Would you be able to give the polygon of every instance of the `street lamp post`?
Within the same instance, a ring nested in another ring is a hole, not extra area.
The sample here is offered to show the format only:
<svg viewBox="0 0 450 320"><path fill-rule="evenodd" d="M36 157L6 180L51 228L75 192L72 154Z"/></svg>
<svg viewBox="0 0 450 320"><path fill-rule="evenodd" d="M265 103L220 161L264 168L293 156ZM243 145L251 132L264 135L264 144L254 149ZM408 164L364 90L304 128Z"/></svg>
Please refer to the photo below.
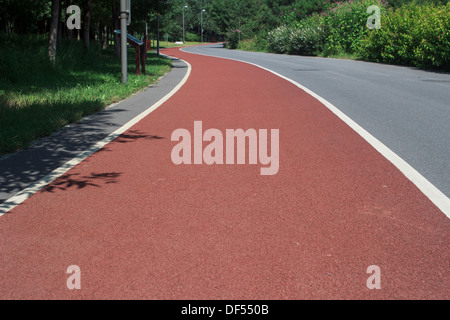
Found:
<svg viewBox="0 0 450 320"><path fill-rule="evenodd" d="M183 8L183 43L185 43L185 9L189 7L186 4Z"/></svg>
<svg viewBox="0 0 450 320"><path fill-rule="evenodd" d="M160 22L159 13L157 13L157 54L158 58L160 54L159 50L160 52Z"/></svg>
<svg viewBox="0 0 450 320"><path fill-rule="evenodd" d="M202 9L201 14L201 42L203 42L203 12L207 12L206 11L205 9Z"/></svg>
<svg viewBox="0 0 450 320"><path fill-rule="evenodd" d="M129 15L129 10L126 9L130 7L128 6L127 5L127 0L121 0L120 3L120 9L121 43L121 66L122 82L123 84L127 83L127 65L128 67L127 60L127 22ZM129 6L129 1L128 4Z"/></svg>

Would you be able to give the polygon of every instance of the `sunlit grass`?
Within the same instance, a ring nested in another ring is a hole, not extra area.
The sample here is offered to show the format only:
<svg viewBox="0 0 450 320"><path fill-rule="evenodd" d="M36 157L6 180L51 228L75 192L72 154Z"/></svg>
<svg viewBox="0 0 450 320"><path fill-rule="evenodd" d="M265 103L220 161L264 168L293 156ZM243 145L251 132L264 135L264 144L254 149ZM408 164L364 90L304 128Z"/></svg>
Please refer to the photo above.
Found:
<svg viewBox="0 0 450 320"><path fill-rule="evenodd" d="M206 44L206 42L189 42L187 41L183 44L177 44L173 42L160 41L160 47L161 49L166 48L182 47L189 46L197 45ZM155 50L155 48L152 49ZM156 41L155 44L156 46Z"/></svg>
<svg viewBox="0 0 450 320"><path fill-rule="evenodd" d="M149 53L146 66L146 75L135 75L134 49L130 49L128 57L128 80L127 84L121 84L121 75L120 60L114 55L113 48L103 50L93 47L89 52L85 52L80 43L66 43L59 49L56 65L52 66L46 57L46 38L28 38L0 39L9 45L0 47L0 154L12 152L27 146L34 140L51 134L69 123L79 121L82 117L104 109L107 105L121 100L149 86L170 70L172 61L163 57L157 57L154 53Z"/></svg>

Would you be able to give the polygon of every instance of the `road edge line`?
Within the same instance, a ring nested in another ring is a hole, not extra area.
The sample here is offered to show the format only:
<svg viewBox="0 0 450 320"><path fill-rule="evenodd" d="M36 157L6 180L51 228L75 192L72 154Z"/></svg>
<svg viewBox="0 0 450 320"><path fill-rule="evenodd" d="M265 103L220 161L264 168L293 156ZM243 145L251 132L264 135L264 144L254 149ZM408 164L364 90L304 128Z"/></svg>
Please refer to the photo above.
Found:
<svg viewBox="0 0 450 320"><path fill-rule="evenodd" d="M251 62L237 59L212 56L203 54L190 52L180 49L180 51L190 54L200 55L208 57L231 60L246 63L257 67L267 71L293 84L320 102L337 116L341 120L357 133L381 154L385 158L395 166L409 180L437 207L450 219L450 199L442 192L410 165L393 151L372 135L344 113L331 103L311 90L293 80L272 70Z"/></svg>
<svg viewBox="0 0 450 320"><path fill-rule="evenodd" d="M4 201L0 206L0 217L7 213L23 202L31 196L58 178L96 152L107 145L144 118L158 108L173 96L187 81L191 73L192 67L187 61L176 57L173 57L187 64L188 69L182 80L167 94L157 102L141 113L113 132L103 139L99 141L70 160L47 175L36 182L30 185L13 196Z"/></svg>

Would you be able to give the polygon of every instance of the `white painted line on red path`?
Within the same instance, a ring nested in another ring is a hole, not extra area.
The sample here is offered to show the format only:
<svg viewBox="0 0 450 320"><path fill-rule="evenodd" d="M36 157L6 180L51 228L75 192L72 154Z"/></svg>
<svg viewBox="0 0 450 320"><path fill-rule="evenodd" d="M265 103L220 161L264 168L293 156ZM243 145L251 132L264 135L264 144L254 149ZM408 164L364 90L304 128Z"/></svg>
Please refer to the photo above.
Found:
<svg viewBox="0 0 450 320"><path fill-rule="evenodd" d="M450 218L450 199L416 170L404 160L380 141L373 136L363 128L328 101L309 89L295 81L274 71L254 63L237 59L212 56L203 54L190 52L180 49L182 51L186 53L193 54L222 59L232 60L249 64L267 71L293 84L307 93L322 103L340 119L350 127L364 139L390 162L403 173L403 175L416 185L421 192L449 218Z"/></svg>
<svg viewBox="0 0 450 320"><path fill-rule="evenodd" d="M106 137L61 166L56 169L46 176L16 194L8 199L0 205L0 217L23 202L31 196L64 174L72 168L83 161L97 151L104 147L122 134L159 107L177 92L187 81L190 75L192 67L189 63L181 59L178 60L182 61L187 64L188 69L186 74L178 85L169 93L156 103L138 115L118 129L110 134Z"/></svg>

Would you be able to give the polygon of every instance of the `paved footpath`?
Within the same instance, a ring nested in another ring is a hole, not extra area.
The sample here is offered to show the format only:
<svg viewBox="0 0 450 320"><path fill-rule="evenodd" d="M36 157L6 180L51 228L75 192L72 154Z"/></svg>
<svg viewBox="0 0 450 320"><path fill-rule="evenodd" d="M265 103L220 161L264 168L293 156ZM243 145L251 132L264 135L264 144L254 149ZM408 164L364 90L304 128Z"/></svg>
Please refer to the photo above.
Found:
<svg viewBox="0 0 450 320"><path fill-rule="evenodd" d="M164 104L124 133L135 139L116 139L0 218L0 297L4 299L317 299L449 299L450 220L386 159L323 105L294 85L269 72L245 63L190 54L172 48L162 52L183 59L192 65L190 77L181 89ZM189 129L193 136L194 121L202 121L203 129L215 128L225 133L226 129L279 129L279 172L275 175L260 175L260 165L174 165L170 154L176 143L171 141L172 131L181 128ZM75 264L81 269L81 290L68 290L66 268ZM379 266L381 289L367 289L368 266Z"/></svg>

